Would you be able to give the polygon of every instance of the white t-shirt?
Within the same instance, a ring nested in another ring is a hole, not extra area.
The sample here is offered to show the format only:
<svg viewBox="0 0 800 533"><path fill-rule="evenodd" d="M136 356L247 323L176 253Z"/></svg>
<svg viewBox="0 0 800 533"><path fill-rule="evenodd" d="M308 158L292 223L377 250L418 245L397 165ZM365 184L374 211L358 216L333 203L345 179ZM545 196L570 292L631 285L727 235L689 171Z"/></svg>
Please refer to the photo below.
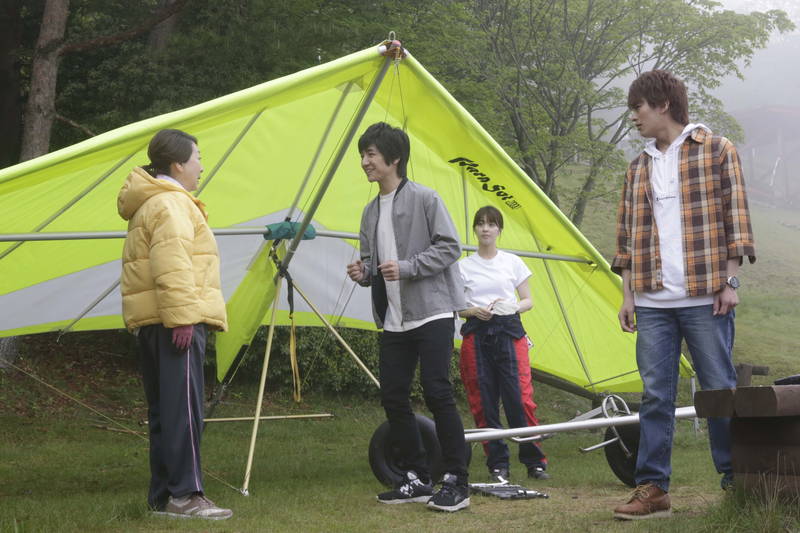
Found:
<svg viewBox="0 0 800 533"><path fill-rule="evenodd" d="M659 252L661 260L663 289L658 291L635 293L634 300L636 306L662 308L686 307L713 304L713 295L691 297L687 295L684 259L681 208L681 189L679 168L680 150L685 139L697 128L709 129L701 124L688 124L683 131L671 144L664 153L657 149L655 139L648 141L644 151L651 156L650 178L653 194L653 214L658 232L659 244Z"/></svg>
<svg viewBox="0 0 800 533"><path fill-rule="evenodd" d="M475 253L457 262L464 282L466 302L471 306L486 307L497 299L502 299L508 302L517 302L516 288L532 275L527 265L518 256L498 249L496 255L490 259L485 259Z"/></svg>
<svg viewBox="0 0 800 533"><path fill-rule="evenodd" d="M391 260L398 261L398 256L392 217L392 206L396 190L386 195L380 195L380 205L377 232L377 257L378 265ZM411 330L431 321L442 318L452 318L454 313L444 313L424 318L419 320L403 322L401 295L400 290L400 281L392 281L384 280L387 294L388 306L383 326L384 331L399 332Z"/></svg>

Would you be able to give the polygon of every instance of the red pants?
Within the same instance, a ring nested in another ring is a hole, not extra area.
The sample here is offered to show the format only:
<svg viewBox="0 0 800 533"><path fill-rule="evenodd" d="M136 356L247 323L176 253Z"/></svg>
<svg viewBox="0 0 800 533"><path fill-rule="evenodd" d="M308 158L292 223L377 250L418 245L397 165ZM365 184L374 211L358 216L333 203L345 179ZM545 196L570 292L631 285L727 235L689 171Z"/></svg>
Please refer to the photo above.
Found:
<svg viewBox="0 0 800 533"><path fill-rule="evenodd" d="M508 424L512 428L534 426L540 424L535 415L536 405L533 400L533 392L527 336L515 339L505 334L479 336L478 344L474 333L468 333L464 338L461 348L460 368L471 411L478 428L501 428L499 406L502 401ZM488 469L509 468L509 449L503 440L483 442ZM537 467L546 468L547 460L537 443L520 443L519 459L529 469Z"/></svg>

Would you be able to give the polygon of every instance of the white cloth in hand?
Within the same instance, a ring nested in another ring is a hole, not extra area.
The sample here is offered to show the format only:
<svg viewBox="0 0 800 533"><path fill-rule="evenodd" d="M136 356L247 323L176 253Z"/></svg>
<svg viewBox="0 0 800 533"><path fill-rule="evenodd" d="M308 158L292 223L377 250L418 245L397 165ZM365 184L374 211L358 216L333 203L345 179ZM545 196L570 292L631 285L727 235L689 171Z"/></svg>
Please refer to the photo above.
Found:
<svg viewBox="0 0 800 533"><path fill-rule="evenodd" d="M495 315L511 315L516 313L519 309L519 305L516 301L498 300L493 305L491 308L492 313Z"/></svg>

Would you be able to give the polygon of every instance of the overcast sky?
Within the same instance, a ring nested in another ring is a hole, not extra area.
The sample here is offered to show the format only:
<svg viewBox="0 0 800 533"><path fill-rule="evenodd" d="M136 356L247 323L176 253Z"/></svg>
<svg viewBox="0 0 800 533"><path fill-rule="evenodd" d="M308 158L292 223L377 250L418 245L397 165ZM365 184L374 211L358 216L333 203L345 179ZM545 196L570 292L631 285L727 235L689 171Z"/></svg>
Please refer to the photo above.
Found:
<svg viewBox="0 0 800 533"><path fill-rule="evenodd" d="M800 92L800 19L800 0L722 0L723 7L740 12L763 11L774 9L783 9L798 27L791 35L775 36L768 47L755 53L750 66L742 71L745 77L744 82L733 76L724 79L721 86L715 93L724 103L727 110L735 115L737 111L762 107L766 105L780 105L800 107L797 98Z"/></svg>

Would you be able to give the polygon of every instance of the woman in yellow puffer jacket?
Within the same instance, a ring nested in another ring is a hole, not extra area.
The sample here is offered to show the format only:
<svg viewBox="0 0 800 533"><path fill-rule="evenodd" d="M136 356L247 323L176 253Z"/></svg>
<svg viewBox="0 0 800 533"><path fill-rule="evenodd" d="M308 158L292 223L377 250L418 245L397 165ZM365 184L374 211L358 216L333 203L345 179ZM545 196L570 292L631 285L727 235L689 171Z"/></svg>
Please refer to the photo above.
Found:
<svg viewBox="0 0 800 533"><path fill-rule="evenodd" d="M204 389L203 368L207 329L227 330L225 305L220 286L219 257L215 239L207 223L203 204L190 194L197 186L202 167L196 138L181 130L159 130L148 146L149 167L132 169L118 196L118 212L129 224L123 252L121 284L124 320L127 328L138 336L144 387L148 403L151 478L148 503L154 513L220 520L231 517L232 511L217 506L204 496L200 458L200 439L202 434Z"/></svg>

